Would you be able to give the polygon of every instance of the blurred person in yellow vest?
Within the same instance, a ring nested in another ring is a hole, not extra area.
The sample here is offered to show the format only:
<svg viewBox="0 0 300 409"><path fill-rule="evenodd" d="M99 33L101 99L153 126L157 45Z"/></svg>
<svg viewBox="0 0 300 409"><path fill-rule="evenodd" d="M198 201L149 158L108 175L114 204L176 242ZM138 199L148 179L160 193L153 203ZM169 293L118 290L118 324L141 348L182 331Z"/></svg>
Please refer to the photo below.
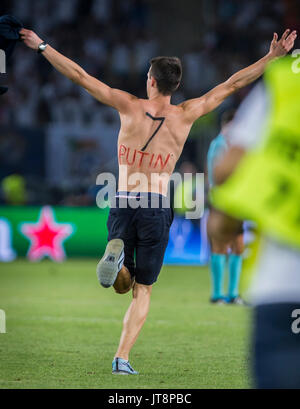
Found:
<svg viewBox="0 0 300 409"><path fill-rule="evenodd" d="M208 226L209 232L220 240L228 240L239 226L239 220L250 219L256 223L260 239L260 245L256 247L254 275L248 292L250 301L254 306L254 324L252 340L252 366L256 388L300 388L300 219L300 106L299 102L300 88L300 75L295 68L295 59L290 56L272 63L265 72L263 82L256 85L239 109L230 131L231 147L215 169L215 177L217 185L212 191L211 200L215 209L209 220Z"/></svg>
<svg viewBox="0 0 300 409"><path fill-rule="evenodd" d="M3 178L1 184L5 203L9 205L24 205L27 201L26 182L23 176L19 174L13 174Z"/></svg>

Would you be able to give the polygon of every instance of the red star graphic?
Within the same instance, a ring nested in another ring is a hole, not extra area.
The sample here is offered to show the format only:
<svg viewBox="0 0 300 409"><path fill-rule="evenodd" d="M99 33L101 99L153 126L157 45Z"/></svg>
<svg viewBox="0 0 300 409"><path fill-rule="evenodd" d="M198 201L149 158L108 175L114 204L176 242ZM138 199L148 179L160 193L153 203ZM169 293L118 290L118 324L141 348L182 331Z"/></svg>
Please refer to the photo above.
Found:
<svg viewBox="0 0 300 409"><path fill-rule="evenodd" d="M23 223L21 226L21 231L31 242L27 255L31 261L36 261L41 259L46 256L50 257L53 261L63 261L65 258L65 252L63 246L63 241L73 233L73 228L71 224L56 223L54 216L53 210L50 206L46 206L41 209L39 220L35 223Z"/></svg>

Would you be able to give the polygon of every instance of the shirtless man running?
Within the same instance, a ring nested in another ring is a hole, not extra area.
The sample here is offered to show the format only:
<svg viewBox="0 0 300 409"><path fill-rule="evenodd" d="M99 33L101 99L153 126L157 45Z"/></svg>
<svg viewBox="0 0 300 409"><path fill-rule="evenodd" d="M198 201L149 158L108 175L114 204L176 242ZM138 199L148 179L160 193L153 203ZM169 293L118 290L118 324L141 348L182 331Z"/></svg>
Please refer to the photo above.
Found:
<svg viewBox="0 0 300 409"><path fill-rule="evenodd" d="M173 216L170 208L166 208L163 204L168 187L168 182L188 136L192 125L195 120L216 108L231 94L254 81L262 75L268 63L276 58L283 56L292 48L297 33L286 30L280 40L275 32L268 53L257 62L238 72L203 96L186 101L176 106L171 104L171 96L179 86L182 74L181 61L175 57L158 57L151 60L147 81L147 99L140 99L126 92L112 88L90 75L74 62L64 56L48 45L31 30L22 29L20 33L23 41L30 48L39 52L61 73L85 89L95 98L101 102L116 109L120 113L121 125L118 141L118 152L120 171L116 208L111 209L108 221L109 242L104 256L98 264L97 271L100 283L106 287L113 285L117 293L123 294L133 288L133 299L125 315L120 342L113 363L113 373L122 374L137 374L129 364L129 353L137 338L148 314L152 285L157 280L162 264ZM129 193L138 186L129 179L137 172L146 176L139 180L139 197L150 202L154 198L158 199L159 204L158 208L131 208L130 203L131 199ZM129 203L126 209L118 205L121 199ZM153 177L154 173L162 177L157 178Z"/></svg>

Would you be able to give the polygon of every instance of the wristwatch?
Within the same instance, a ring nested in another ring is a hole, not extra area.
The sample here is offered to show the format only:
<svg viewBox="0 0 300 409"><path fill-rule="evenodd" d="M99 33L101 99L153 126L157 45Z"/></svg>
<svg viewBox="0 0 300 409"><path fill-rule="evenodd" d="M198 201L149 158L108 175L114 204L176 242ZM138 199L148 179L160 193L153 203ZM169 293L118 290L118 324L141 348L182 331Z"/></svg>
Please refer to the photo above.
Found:
<svg viewBox="0 0 300 409"><path fill-rule="evenodd" d="M40 44L39 44L37 52L40 53L42 53L46 48L48 44L44 41L45 42L43 42Z"/></svg>

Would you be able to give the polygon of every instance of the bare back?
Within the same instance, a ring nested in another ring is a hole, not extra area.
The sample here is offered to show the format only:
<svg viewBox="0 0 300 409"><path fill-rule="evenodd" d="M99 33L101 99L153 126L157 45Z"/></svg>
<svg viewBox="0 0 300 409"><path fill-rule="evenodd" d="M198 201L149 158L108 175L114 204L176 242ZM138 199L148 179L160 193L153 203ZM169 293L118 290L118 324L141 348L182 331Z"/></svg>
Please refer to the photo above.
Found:
<svg viewBox="0 0 300 409"><path fill-rule="evenodd" d="M185 142L193 122L198 118L217 108L228 96L259 78L264 72L269 62L285 55L293 48L298 32L287 29L279 41L277 33L274 33L269 52L261 59L233 75L227 80L200 97L188 100L177 106L171 105L164 96L170 95L178 88L181 78L181 62L175 57L159 57L152 59L147 81L147 93L149 100L139 99L121 90L112 88L90 75L77 64L64 56L47 44L32 31L23 28L20 32L21 39L30 48L41 51L44 57L60 72L68 78L85 89L95 98L101 102L116 109L120 113L121 121L121 126L118 143L118 151L120 171L119 184L119 190L131 191L136 190L166 194L169 178L181 153ZM167 89L160 94L158 85L153 72L153 63L160 72L159 77L166 78ZM161 176L161 183L156 179L150 176ZM133 180L136 173L141 177Z"/></svg>
<svg viewBox="0 0 300 409"><path fill-rule="evenodd" d="M185 120L182 107L169 104L163 104L156 101L149 100L137 99L134 105L134 109L125 115L120 115L121 119L121 127L118 139L119 183L119 191L128 191L151 192L167 195L169 179L174 170L177 161L180 156L191 127L191 123Z"/></svg>

